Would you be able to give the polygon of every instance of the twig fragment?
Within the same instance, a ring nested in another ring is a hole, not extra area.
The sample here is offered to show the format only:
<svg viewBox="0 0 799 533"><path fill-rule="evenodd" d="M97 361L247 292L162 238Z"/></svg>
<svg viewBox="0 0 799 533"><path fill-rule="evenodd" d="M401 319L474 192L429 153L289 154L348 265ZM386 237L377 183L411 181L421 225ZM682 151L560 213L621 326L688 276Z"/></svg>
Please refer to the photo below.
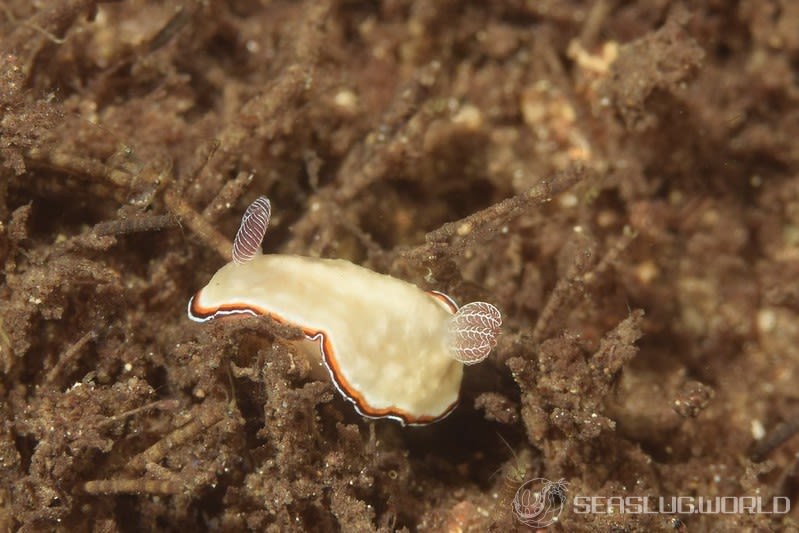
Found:
<svg viewBox="0 0 799 533"><path fill-rule="evenodd" d="M242 195L247 187L253 181L254 173L242 171L232 180L226 182L220 190L217 195L206 207L202 213L202 217L210 222L218 220L221 215L233 207L236 202Z"/></svg>
<svg viewBox="0 0 799 533"><path fill-rule="evenodd" d="M501 220L505 220L517 216L534 204L549 202L552 198L583 180L589 175L588 169L583 165L579 163L549 179L543 180L537 185L524 192L456 221L445 224L425 236L426 244L416 248L403 252L403 255L420 256L428 255L443 246L451 247L450 253L454 254L463 249L466 245L483 236L482 230L491 227L491 223ZM452 243L447 242L455 235L463 237Z"/></svg>
<svg viewBox="0 0 799 533"><path fill-rule="evenodd" d="M97 339L97 333L93 330L86 333L63 353L54 366L51 368L46 377L46 383L51 384L57 379L65 367L73 362L81 352L82 348L88 344L92 340Z"/></svg>
<svg viewBox="0 0 799 533"><path fill-rule="evenodd" d="M143 232L158 231L169 228L177 227L180 225L173 215L144 215L101 222L95 225L93 230L95 234L99 236L118 235Z"/></svg>
<svg viewBox="0 0 799 533"><path fill-rule="evenodd" d="M83 488L86 493L97 495L102 494L108 495L117 494L149 494L176 495L182 493L184 489L182 484L174 480L161 480L141 478L135 478L133 479L119 479L97 480L88 481L84 484Z"/></svg>
<svg viewBox="0 0 799 533"><path fill-rule="evenodd" d="M146 464L157 462L167 455L169 451L183 444L205 430L222 420L225 413L222 409L212 409L210 410L200 410L200 414L186 424L165 437L130 460L127 467L133 470L140 470L144 468Z"/></svg>
<svg viewBox="0 0 799 533"><path fill-rule="evenodd" d="M555 316L571 302L578 289L581 276L586 270L594 259L592 251L588 249L583 252L576 254L566 274L559 279L556 284L539 315L531 336L531 340L534 345L538 345L544 339Z"/></svg>
<svg viewBox="0 0 799 533"><path fill-rule="evenodd" d="M180 404L179 400L171 399L165 400L158 400L130 410L115 415L103 421L98 423L98 427L112 424L118 421L135 415L141 412L153 409L157 409L169 411L177 408Z"/></svg>

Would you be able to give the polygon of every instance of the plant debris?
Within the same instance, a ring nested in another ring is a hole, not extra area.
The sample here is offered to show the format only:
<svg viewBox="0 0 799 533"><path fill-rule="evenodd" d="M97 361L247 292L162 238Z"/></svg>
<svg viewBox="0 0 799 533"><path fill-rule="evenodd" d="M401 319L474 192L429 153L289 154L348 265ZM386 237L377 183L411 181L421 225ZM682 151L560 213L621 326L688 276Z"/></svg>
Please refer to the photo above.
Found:
<svg viewBox="0 0 799 533"><path fill-rule="evenodd" d="M523 528L509 508L520 486L535 477L564 481L567 501L574 496L754 496L796 499L796 385L799 356L799 33L799 10L793 2L688 3L653 1L424 2L61 0L40 3L9 0L0 15L0 531L254 530L259 531L506 531ZM226 261L243 208L262 194L281 207L271 221L267 251L343 258L466 301L489 301L501 310L504 326L488 360L466 370L460 405L449 418L424 429L361 418L295 354L296 330L254 317L197 327L186 318L187 299ZM796 529L796 508L777 514L578 513L567 504L551 530Z"/></svg>

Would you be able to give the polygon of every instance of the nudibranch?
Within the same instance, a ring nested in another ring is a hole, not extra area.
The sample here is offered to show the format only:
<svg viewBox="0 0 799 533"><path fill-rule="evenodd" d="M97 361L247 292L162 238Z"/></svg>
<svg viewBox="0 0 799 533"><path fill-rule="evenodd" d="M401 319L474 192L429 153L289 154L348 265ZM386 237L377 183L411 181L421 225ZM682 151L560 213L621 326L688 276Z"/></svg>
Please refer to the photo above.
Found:
<svg viewBox="0 0 799 533"><path fill-rule="evenodd" d="M239 313L262 316L300 328L308 340L305 351L318 375L327 373L339 391L361 415L372 418L389 418L411 426L428 424L446 417L458 403L463 367L484 360L495 345L501 324L501 315L493 304L474 302L459 308L452 299L439 292L427 292L408 282L364 268L344 260L285 255L263 255L260 250L272 210L268 199L260 196L245 212L233 246L232 261L217 271L208 284L191 298L188 305L188 317L198 323Z"/></svg>

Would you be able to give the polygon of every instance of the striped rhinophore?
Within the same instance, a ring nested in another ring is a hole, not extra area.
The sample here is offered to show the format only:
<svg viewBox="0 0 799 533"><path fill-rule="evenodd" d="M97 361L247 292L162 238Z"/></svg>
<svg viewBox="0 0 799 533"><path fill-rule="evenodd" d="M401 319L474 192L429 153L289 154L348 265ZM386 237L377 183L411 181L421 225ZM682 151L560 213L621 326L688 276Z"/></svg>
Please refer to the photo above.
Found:
<svg viewBox="0 0 799 533"><path fill-rule="evenodd" d="M259 196L247 209L244 214L233 244L232 255L233 261L238 264L242 264L250 261L257 255L261 254L261 244L265 235L269 222L271 214L271 205L269 200L264 196Z"/></svg>

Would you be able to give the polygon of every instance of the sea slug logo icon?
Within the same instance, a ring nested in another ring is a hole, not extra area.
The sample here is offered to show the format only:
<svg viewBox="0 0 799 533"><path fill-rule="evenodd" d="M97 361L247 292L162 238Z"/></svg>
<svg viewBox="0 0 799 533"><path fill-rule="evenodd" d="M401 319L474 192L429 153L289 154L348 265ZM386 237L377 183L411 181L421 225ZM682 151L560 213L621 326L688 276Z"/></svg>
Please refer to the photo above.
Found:
<svg viewBox="0 0 799 533"><path fill-rule="evenodd" d="M566 500L566 483L564 478L554 482L543 478L535 478L524 483L517 491L512 504L513 513L520 522L532 528L543 528L558 520Z"/></svg>

